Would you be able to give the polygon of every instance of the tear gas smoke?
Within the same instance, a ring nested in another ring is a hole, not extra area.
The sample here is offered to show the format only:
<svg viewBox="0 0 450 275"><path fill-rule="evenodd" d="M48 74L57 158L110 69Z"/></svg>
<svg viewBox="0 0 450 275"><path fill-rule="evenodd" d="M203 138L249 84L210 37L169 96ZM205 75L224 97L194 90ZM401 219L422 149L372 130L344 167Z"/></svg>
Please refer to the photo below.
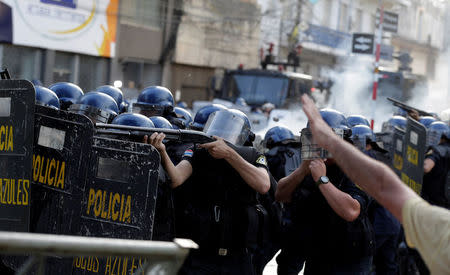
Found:
<svg viewBox="0 0 450 275"><path fill-rule="evenodd" d="M338 70L323 70L322 74L331 79L334 83L331 90L330 100L327 107L332 108L344 113L346 116L355 114L365 116L369 121L374 115L374 128L375 132L381 131L381 123L389 119L395 109L391 103L386 100L387 95L383 94L382 90L378 89L376 104L372 100L372 91L374 75L373 70L373 62L372 58L360 56L350 56L341 62ZM375 111L373 114L373 104L375 104Z"/></svg>
<svg viewBox="0 0 450 275"><path fill-rule="evenodd" d="M435 75L434 79L428 81L428 86L427 92L422 92L415 90L413 91L414 97L407 102L407 104L417 108L423 110L434 113L440 115L442 111L450 108L449 75L450 51L440 54L436 60Z"/></svg>

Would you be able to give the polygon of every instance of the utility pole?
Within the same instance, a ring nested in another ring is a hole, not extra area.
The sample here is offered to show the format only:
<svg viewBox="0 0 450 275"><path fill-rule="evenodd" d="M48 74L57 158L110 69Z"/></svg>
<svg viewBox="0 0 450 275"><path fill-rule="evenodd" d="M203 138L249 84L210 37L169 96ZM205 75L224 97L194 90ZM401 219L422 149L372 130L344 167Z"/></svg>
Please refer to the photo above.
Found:
<svg viewBox="0 0 450 275"><path fill-rule="evenodd" d="M379 0L379 4L380 18L378 22L378 24L375 36L376 47L375 58L374 83L373 81L372 107L371 129L373 130L374 128L374 122L376 107L376 102L378 85L379 73L379 66L380 54L382 37L383 27L383 22L384 10L382 2L382 0Z"/></svg>

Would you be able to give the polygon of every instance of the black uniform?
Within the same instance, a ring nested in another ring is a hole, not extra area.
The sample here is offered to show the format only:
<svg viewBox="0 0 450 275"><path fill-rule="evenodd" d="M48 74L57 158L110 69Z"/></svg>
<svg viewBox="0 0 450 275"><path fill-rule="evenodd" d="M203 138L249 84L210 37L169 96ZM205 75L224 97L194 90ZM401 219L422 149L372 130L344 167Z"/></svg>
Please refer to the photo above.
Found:
<svg viewBox="0 0 450 275"><path fill-rule="evenodd" d="M449 199L446 195L446 186L448 179L448 175L450 168L450 142L446 142L439 145L431 146L425 157L434 161L435 165L432 170L428 173L424 175L423 185L422 190L422 197L426 200L431 204L440 206L445 208L450 209L450 203Z"/></svg>
<svg viewBox="0 0 450 275"><path fill-rule="evenodd" d="M170 179L161 164L159 169L158 190L156 203L153 236L152 240L168 241L172 241L176 234L176 212L177 208L175 208L174 196L176 195L170 186ZM181 160L184 150L192 144L166 143L168 154L174 164L178 164Z"/></svg>
<svg viewBox="0 0 450 275"><path fill-rule="evenodd" d="M305 274L329 274L336 271L357 273L361 270L369 270L374 248L374 239L373 230L367 215L367 209L369 202L369 197L351 182L336 165L327 166L327 174L332 184L358 201L360 205L360 215L354 222L348 222L337 215L329 205L310 175L306 176L293 195L293 204L294 209L293 218L298 226L296 230L300 237L300 244L296 252L306 258Z"/></svg>
<svg viewBox="0 0 450 275"><path fill-rule="evenodd" d="M252 249L256 248L260 234L258 234L264 219L261 215L266 211L257 203L257 192L244 181L236 170L223 159L215 159L204 149L192 147L184 153L183 160L189 161L193 168L193 172L190 178L191 184L190 192L191 196L184 212L184 221L179 221L187 227L183 229L188 237L200 245L200 249L190 253L179 274L253 274L252 257ZM253 165L266 168L266 161L264 156L260 154L252 147L235 147L234 149L246 160Z"/></svg>
<svg viewBox="0 0 450 275"><path fill-rule="evenodd" d="M292 203L284 203L282 223L279 242L275 244L282 250L276 258L277 266L277 273L280 275L297 274L302 270L305 258L296 252L300 244L299 235L296 228L302 224L293 224L292 217ZM299 167L301 163L301 157L300 153L301 149L301 144L297 143L292 143L288 144L281 144L272 148L266 153L269 169L274 178L278 180L292 173L295 169Z"/></svg>

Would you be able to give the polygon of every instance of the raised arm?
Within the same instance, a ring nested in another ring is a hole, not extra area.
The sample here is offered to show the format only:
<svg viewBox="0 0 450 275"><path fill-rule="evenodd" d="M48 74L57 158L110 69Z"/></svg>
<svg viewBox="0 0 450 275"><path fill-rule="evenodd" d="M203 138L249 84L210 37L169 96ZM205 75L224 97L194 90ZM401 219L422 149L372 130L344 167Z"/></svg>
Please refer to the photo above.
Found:
<svg viewBox="0 0 450 275"><path fill-rule="evenodd" d="M361 152L353 146L336 136L328 125L323 121L318 110L311 99L304 95L302 98L303 110L308 117L311 129L315 140L321 146L329 151L345 174L356 184L362 188L369 194L385 207L400 221L402 221L402 207L407 200L413 197L417 197L417 194L405 185L395 174L391 169L382 163L372 159Z"/></svg>
<svg viewBox="0 0 450 275"><path fill-rule="evenodd" d="M167 153L165 146L162 142L165 136L163 133L153 133L149 139L146 135L144 138L144 142L153 145L157 149L160 154L161 158L161 162L163 165L171 180L171 188L174 188L182 184L189 178L192 173L192 168L191 164L187 161L183 159L176 167L173 163Z"/></svg>
<svg viewBox="0 0 450 275"><path fill-rule="evenodd" d="M302 182L306 175L310 174L309 165L310 161L303 161L299 167L293 172L289 175L279 180L275 194L276 200L282 202L290 202L292 198L292 194L297 186Z"/></svg>

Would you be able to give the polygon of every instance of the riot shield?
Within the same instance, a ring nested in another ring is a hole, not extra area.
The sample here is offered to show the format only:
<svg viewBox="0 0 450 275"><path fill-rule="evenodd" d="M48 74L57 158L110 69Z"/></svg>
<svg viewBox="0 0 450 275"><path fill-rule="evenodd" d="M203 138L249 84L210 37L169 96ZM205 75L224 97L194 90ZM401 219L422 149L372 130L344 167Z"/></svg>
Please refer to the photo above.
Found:
<svg viewBox="0 0 450 275"><path fill-rule="evenodd" d="M36 105L34 111L34 147L32 159L31 180L31 190L30 231L38 233L73 235L79 234L81 203L87 168L93 133L93 123L85 116ZM44 274L70 274L72 267L72 259L56 257L47 257ZM27 260L22 257L6 257L5 263L16 270Z"/></svg>
<svg viewBox="0 0 450 275"><path fill-rule="evenodd" d="M32 222L31 232L73 235L79 234L80 215L82 194L85 184L85 179L93 134L93 124L86 116L40 106L36 106L35 121L35 130L33 163L32 202L31 218Z"/></svg>
<svg viewBox="0 0 450 275"><path fill-rule="evenodd" d="M392 143L391 150L389 153L391 156L392 162L391 166L395 173L400 177L404 168L404 147L405 149L404 142L405 132L399 128L395 127L397 128L394 128L394 132L392 134Z"/></svg>
<svg viewBox="0 0 450 275"><path fill-rule="evenodd" d="M32 175L31 171L33 146L35 91L33 85L29 82L25 80L0 80L0 230L7 231L29 231L29 223L31 199L31 184Z"/></svg>
<svg viewBox="0 0 450 275"><path fill-rule="evenodd" d="M406 184L418 194L420 195L422 187L423 179L423 169L426 146L426 130L425 126L414 120L408 117L405 136L404 141L404 145L403 156L404 162L402 171L401 176L402 181Z"/></svg>
<svg viewBox="0 0 450 275"><path fill-rule="evenodd" d="M106 237L128 239L143 239L150 240L152 236L155 206L158 186L158 169L160 161L159 153L151 146L146 144L107 138L99 136L94 136L92 149L89 161L89 168L82 200L81 221L80 234L84 236ZM126 274L144 264L144 259L131 258L109 257L105 259L94 257L78 257L73 260L73 274L112 274L123 270Z"/></svg>

